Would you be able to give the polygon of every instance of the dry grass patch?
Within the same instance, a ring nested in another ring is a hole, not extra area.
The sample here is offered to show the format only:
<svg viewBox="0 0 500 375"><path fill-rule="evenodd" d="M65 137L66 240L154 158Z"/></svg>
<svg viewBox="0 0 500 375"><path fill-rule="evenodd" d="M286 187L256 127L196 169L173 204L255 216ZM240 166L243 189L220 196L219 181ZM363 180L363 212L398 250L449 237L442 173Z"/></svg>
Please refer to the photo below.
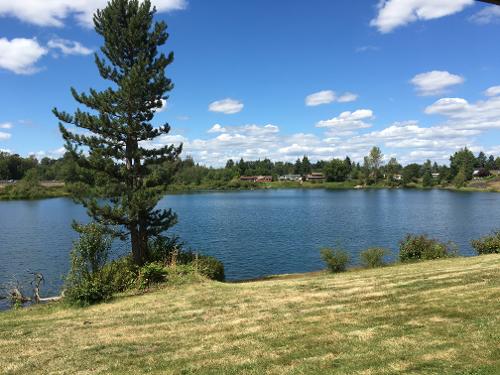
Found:
<svg viewBox="0 0 500 375"><path fill-rule="evenodd" d="M116 299L108 303L84 309L70 309L58 304L20 311L12 311L0 314L0 362L4 364L0 372L11 374L40 373L120 374L127 373L206 374L396 374L401 372L419 374L498 374L500 351L500 255L470 258L458 258L333 275L322 273L236 284L210 282L167 288L143 295Z"/></svg>

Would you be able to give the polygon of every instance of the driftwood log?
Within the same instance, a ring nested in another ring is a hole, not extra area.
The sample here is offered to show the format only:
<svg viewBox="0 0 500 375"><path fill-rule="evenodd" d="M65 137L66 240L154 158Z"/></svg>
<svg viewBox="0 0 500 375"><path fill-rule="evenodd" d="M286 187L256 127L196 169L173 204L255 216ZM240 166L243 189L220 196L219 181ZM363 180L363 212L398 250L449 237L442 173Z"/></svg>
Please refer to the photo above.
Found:
<svg viewBox="0 0 500 375"><path fill-rule="evenodd" d="M33 301L37 304L47 302L52 302L56 301L61 300L63 296L61 294L60 296L48 297L44 298L40 297L40 287L42 283L43 285L44 279L43 274L39 273L34 273L34 279L32 282L33 287L34 285L33 294Z"/></svg>
<svg viewBox="0 0 500 375"><path fill-rule="evenodd" d="M57 301L63 299L63 294L59 296L49 297L44 298L40 296L41 287L44 282L44 278L42 273L37 272L33 272L32 274L34 278L31 284L33 287L33 295L31 298L23 293L22 288L18 280L16 279L7 286L2 288L6 291L3 295L0 295L0 299L9 299L12 305L23 304L30 302L37 304Z"/></svg>

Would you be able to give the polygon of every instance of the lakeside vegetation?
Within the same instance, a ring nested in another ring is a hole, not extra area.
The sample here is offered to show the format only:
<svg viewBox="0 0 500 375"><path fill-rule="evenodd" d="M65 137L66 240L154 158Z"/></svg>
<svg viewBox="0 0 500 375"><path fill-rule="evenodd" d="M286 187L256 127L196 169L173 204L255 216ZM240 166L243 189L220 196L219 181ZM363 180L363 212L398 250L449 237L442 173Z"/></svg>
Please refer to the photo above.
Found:
<svg viewBox="0 0 500 375"><path fill-rule="evenodd" d="M35 373L84 373L121 374L126 373L267 374L396 374L401 373L438 374L497 374L499 367L500 254L476 257L448 259L337 274L321 273L277 277L264 281L233 284L209 281L172 285L144 295L127 296L84 309L70 309L59 303L2 313L0 321L0 360L3 364L3 370L12 374Z"/></svg>
<svg viewBox="0 0 500 375"><path fill-rule="evenodd" d="M464 191L481 191L500 192L500 157L488 156L481 152L476 156L466 148L458 151L450 157L450 166L440 165L429 160L422 164L413 163L403 167L393 158L386 164L382 163L382 155L379 149L375 147L362 165L351 161L349 157L343 160L335 159L313 163L305 156L294 163L274 162L267 159L254 161L228 161L225 166L220 168L208 167L198 164L190 157L157 167L161 173L169 175L162 188L163 193L182 193L186 192L294 188L310 189L315 188L338 189L369 188L407 188L426 189L435 188ZM60 196L74 196L81 193L79 184L83 182L90 186L97 183L92 174L81 170L69 152L59 159L45 158L39 161L33 157L23 158L19 156L0 152L0 181L6 181L0 184L0 200L49 198ZM272 177L273 182L259 182L241 181L239 177L248 175L263 175ZM305 176L313 172L322 172L326 179L321 182L306 181ZM301 181L281 181L280 176L292 174L299 175L304 177Z"/></svg>

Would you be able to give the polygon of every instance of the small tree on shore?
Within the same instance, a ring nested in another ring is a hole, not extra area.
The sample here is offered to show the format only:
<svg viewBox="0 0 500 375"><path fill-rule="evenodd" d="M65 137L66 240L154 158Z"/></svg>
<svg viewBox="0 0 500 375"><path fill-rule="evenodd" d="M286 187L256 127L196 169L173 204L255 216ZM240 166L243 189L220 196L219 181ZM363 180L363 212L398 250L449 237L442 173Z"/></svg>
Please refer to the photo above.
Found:
<svg viewBox="0 0 500 375"><path fill-rule="evenodd" d="M74 115L54 109L67 149L84 171L89 171L95 176L96 186L87 186L86 195L77 198L87 209L90 216L100 223L125 228L120 233L122 237L130 237L134 262L140 265L148 260L148 240L160 234L176 223L176 215L170 210L160 210L155 208L161 197L165 182L173 168L162 168L163 174L158 172L158 166L176 160L183 146L166 145L159 148L146 147L156 138L170 132L168 123L156 128L151 123L157 109L161 108L167 98L164 94L173 88L173 84L165 75L165 69L173 60L173 54L165 55L158 50L168 39L165 22L153 22L155 11L149 0L111 0L105 8L94 15L95 31L105 39L101 51L105 57L95 56L95 62L102 78L108 81L112 86L100 92L93 89L87 94L71 89L72 95L77 102L89 108L90 112L76 111ZM81 128L80 132L70 132L62 123ZM97 199L104 196L110 198L106 203Z"/></svg>

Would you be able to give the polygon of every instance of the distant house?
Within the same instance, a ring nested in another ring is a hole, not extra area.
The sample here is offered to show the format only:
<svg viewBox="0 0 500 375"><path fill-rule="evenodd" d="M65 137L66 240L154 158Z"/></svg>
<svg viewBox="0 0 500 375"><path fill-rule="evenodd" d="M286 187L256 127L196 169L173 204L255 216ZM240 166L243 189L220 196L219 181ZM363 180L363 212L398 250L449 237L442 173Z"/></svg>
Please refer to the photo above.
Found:
<svg viewBox="0 0 500 375"><path fill-rule="evenodd" d="M434 172L435 173L431 173L433 179L438 179L440 177L440 173Z"/></svg>
<svg viewBox="0 0 500 375"><path fill-rule="evenodd" d="M302 180L302 176L297 174L286 174L288 175L279 176L279 181L300 181Z"/></svg>
<svg viewBox="0 0 500 375"><path fill-rule="evenodd" d="M393 180L397 181L401 181L403 180L403 176L400 174L394 174L393 176Z"/></svg>
<svg viewBox="0 0 500 375"><path fill-rule="evenodd" d="M257 176L241 176L240 179L240 181L249 182L256 182L257 180Z"/></svg>
<svg viewBox="0 0 500 375"><path fill-rule="evenodd" d="M480 169L475 169L473 172L473 178L475 179L479 179L490 176L491 174L491 172L484 168L478 168Z"/></svg>
<svg viewBox="0 0 500 375"><path fill-rule="evenodd" d="M312 182L323 182L325 181L325 177L323 173L312 173L306 176L306 180Z"/></svg>
<svg viewBox="0 0 500 375"><path fill-rule="evenodd" d="M272 176L257 176L256 182L272 182L273 180Z"/></svg>
<svg viewBox="0 0 500 375"><path fill-rule="evenodd" d="M239 181L252 182L256 183L255 182L259 183L266 182L272 182L272 176L241 176Z"/></svg>
<svg viewBox="0 0 500 375"><path fill-rule="evenodd" d="M490 174L493 176L500 176L500 170L490 170Z"/></svg>

